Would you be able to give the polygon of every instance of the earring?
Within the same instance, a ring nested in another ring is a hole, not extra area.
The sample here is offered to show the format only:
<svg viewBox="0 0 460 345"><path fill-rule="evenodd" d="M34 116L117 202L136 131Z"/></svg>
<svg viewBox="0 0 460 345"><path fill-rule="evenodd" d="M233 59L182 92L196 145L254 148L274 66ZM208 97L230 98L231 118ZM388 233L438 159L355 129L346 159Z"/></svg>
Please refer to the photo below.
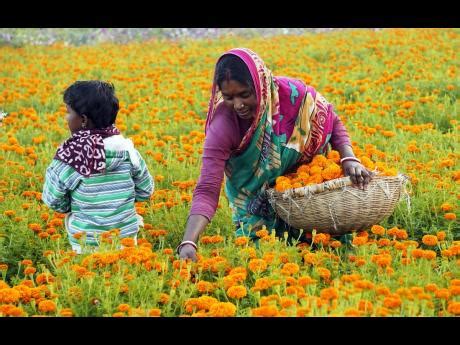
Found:
<svg viewBox="0 0 460 345"><path fill-rule="evenodd" d="M85 129L86 127L86 123L84 122L82 122L82 128Z"/></svg>

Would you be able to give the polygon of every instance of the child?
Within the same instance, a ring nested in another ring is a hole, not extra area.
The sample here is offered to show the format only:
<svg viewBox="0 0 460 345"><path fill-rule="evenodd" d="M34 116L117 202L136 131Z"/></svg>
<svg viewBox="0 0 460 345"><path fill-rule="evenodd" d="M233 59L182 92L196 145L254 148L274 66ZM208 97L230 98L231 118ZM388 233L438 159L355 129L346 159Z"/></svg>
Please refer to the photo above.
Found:
<svg viewBox="0 0 460 345"><path fill-rule="evenodd" d="M114 85L101 81L78 81L65 90L63 98L67 108L67 121L71 136L58 148L53 160L46 172L45 183L43 188L42 199L49 207L58 212L66 213L65 224L69 240L73 250L80 254L81 247L75 235L81 233L85 235L85 244L96 249L99 243L99 235L112 229L120 229L120 237L132 237L136 243L139 226L143 225L141 216L136 213L135 202L148 200L153 192L154 183L143 159L130 140L123 137L114 125L119 107L119 102L114 93Z"/></svg>

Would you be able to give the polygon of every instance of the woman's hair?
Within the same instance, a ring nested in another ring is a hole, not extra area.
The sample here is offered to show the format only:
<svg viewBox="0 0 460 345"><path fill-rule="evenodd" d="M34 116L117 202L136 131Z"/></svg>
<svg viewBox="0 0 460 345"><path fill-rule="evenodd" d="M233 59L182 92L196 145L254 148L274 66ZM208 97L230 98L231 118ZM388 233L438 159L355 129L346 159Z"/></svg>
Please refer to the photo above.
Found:
<svg viewBox="0 0 460 345"><path fill-rule="evenodd" d="M119 101L115 95L115 88L113 84L96 80L92 80L90 81L77 81L65 90L63 98L64 102L74 110L79 115L86 115L93 123L96 128L102 128L110 126L115 122L119 107Z"/></svg>
<svg viewBox="0 0 460 345"><path fill-rule="evenodd" d="M254 84L249 70L243 60L237 56L232 54L227 54L222 57L218 62L216 66L215 77L215 82L221 90L222 82L227 81L234 80L244 85L248 86L254 91Z"/></svg>

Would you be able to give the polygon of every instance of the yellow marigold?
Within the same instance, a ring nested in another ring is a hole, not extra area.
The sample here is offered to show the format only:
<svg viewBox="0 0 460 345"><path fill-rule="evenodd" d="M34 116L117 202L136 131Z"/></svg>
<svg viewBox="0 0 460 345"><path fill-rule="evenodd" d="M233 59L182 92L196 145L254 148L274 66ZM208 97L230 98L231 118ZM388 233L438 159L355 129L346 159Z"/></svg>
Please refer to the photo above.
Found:
<svg viewBox="0 0 460 345"><path fill-rule="evenodd" d="M430 283L425 286L425 290L429 292L434 292L438 290L438 289L437 285L433 283Z"/></svg>
<svg viewBox="0 0 460 345"><path fill-rule="evenodd" d="M41 312L48 313L53 312L56 310L56 306L54 302L50 300L43 300L39 302L38 307L39 311Z"/></svg>
<svg viewBox="0 0 460 345"><path fill-rule="evenodd" d="M430 246L434 246L438 243L438 239L437 236L431 235L425 235L422 237L422 241L425 245Z"/></svg>
<svg viewBox="0 0 460 345"><path fill-rule="evenodd" d="M253 272L261 272L266 270L267 268L267 263L262 259L252 259L249 261L248 268Z"/></svg>
<svg viewBox="0 0 460 345"><path fill-rule="evenodd" d="M241 285L231 286L227 291L227 296L231 298L238 299L240 299L246 296L247 295L247 291L245 287Z"/></svg>
<svg viewBox="0 0 460 345"><path fill-rule="evenodd" d="M209 315L215 317L232 317L236 315L236 307L233 303L229 302L218 302L214 304L213 304L210 309L209 311Z"/></svg>
<svg viewBox="0 0 460 345"><path fill-rule="evenodd" d="M385 228L379 225L373 225L371 228L371 232L376 235L381 236L383 236L385 233Z"/></svg>

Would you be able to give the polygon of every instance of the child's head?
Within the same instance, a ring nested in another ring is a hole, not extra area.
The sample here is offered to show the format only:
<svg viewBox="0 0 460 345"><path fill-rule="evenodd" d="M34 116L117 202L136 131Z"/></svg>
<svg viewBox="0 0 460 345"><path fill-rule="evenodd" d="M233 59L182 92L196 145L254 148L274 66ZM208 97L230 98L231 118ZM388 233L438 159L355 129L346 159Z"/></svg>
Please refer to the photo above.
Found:
<svg viewBox="0 0 460 345"><path fill-rule="evenodd" d="M89 81L77 81L65 90L63 98L65 105L66 103L68 113L67 118L69 128L72 133L82 129L99 129L107 127L114 123L119 109L119 102L115 94L115 89L112 83L95 80Z"/></svg>

